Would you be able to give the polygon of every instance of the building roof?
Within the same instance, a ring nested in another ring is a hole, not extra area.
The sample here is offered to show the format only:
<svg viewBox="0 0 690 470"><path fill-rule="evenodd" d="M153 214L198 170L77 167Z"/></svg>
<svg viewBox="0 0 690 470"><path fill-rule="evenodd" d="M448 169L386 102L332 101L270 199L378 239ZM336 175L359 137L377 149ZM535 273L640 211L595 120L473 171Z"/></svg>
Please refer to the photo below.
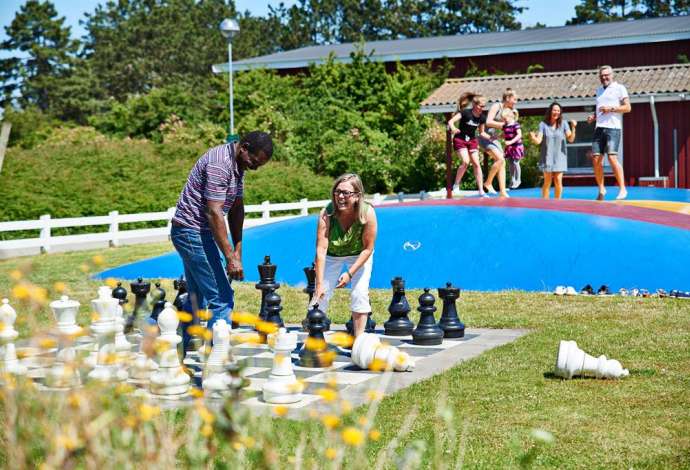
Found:
<svg viewBox="0 0 690 470"><path fill-rule="evenodd" d="M680 40L690 39L690 16L671 17L582 25L578 25L499 32L366 42L361 43L364 52L371 55L371 60L387 62L393 61L424 60L439 58L470 57L511 53L571 49ZM346 43L306 47L233 62L233 70L245 70L253 68L287 69L302 68L314 63L323 63L331 53L337 62L349 62L351 53L356 51L359 43ZM215 73L227 72L227 63L212 66Z"/></svg>
<svg viewBox="0 0 690 470"><path fill-rule="evenodd" d="M546 108L552 101L557 100L565 106L572 105L593 105L596 89L600 84L598 78L598 69L577 71L507 75L497 75L485 77L472 77L457 79L448 79L426 99L421 104L421 113L442 113L455 111L458 97L465 92L481 93L490 101L499 101L506 88L512 88L518 94L519 108ZM690 64L671 64L650 66L618 68L614 70L614 80L624 85L627 89L632 102L647 101L652 94L657 101L674 101L690 99Z"/></svg>

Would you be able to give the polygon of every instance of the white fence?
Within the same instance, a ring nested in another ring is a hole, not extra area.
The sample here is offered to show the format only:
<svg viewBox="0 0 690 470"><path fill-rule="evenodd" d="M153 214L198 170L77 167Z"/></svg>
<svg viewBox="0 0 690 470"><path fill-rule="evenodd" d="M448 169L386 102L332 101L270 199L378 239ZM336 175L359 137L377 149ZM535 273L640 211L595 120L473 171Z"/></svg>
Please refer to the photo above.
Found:
<svg viewBox="0 0 690 470"><path fill-rule="evenodd" d="M56 251L71 251L129 244L163 241L168 239L171 221L176 208L171 208L166 211L134 214L119 214L117 210L103 216L53 219L50 215L44 215L35 220L0 222L0 232L39 230L39 237L8 240L0 240L0 259ZM325 207L329 200L310 201L303 199L298 202L290 203L271 203L267 201L257 205L245 205L245 214L261 213L261 218L245 218L245 227L249 227L307 215L310 209ZM430 193L402 194L383 196L377 193L369 199L372 204L377 205L445 197L445 190ZM73 235L52 235L52 229L85 227L106 226L107 230L99 232ZM124 230L120 230L120 224L166 221L166 227ZM276 212L294 212L290 215L271 215Z"/></svg>

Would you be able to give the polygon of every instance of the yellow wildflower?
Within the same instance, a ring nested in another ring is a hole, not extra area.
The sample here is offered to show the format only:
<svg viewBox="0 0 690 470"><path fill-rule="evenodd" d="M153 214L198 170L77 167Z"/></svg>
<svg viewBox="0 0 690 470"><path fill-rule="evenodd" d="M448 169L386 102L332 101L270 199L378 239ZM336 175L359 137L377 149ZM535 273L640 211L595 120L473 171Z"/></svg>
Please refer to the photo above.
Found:
<svg viewBox="0 0 690 470"><path fill-rule="evenodd" d="M86 263L82 263L80 266L80 270L85 273L87 273L90 269L90 268Z"/></svg>
<svg viewBox="0 0 690 470"><path fill-rule="evenodd" d="M308 413L308 416L312 419L316 419L318 416L318 411L317 411L314 409L310 409Z"/></svg>
<svg viewBox="0 0 690 470"><path fill-rule="evenodd" d="M197 411L199 415L204 422L208 424L212 424L215 419L215 416L203 405L197 407Z"/></svg>
<svg viewBox="0 0 690 470"><path fill-rule="evenodd" d="M378 358L375 358L375 359L371 361L369 368L372 372L373 371L377 372L384 371L388 368L387 362L383 360Z"/></svg>
<svg viewBox="0 0 690 470"><path fill-rule="evenodd" d="M347 445L354 446L359 446L363 444L364 440L364 433L360 430L351 426L344 429L341 435L343 440Z"/></svg>
<svg viewBox="0 0 690 470"><path fill-rule="evenodd" d="M188 323L192 321L193 318L191 314L187 312L183 311L177 311L177 316L180 322Z"/></svg>
<svg viewBox="0 0 690 470"><path fill-rule="evenodd" d="M352 405L349 401L345 400L342 400L340 404L341 412L345 414L350 413L352 410Z"/></svg>
<svg viewBox="0 0 690 470"><path fill-rule="evenodd" d="M138 421L137 418L131 415L129 415L124 418L123 422L125 426L126 427L133 428L137 425Z"/></svg>
<svg viewBox="0 0 690 470"><path fill-rule="evenodd" d="M67 290L67 286L64 282L58 281L54 283L53 287L54 291L58 292L59 293L63 293Z"/></svg>
<svg viewBox="0 0 690 470"><path fill-rule="evenodd" d="M67 400L68 405L73 408L79 408L82 402L82 397L79 393L73 392L68 395Z"/></svg>
<svg viewBox="0 0 690 470"><path fill-rule="evenodd" d="M78 447L78 443L77 439L67 435L63 434L57 434L55 441L57 446L65 449L69 451L72 451Z"/></svg>
<svg viewBox="0 0 690 470"><path fill-rule="evenodd" d="M45 349L50 349L56 347L57 343L55 339L49 338L41 338L38 343L40 348Z"/></svg>
<svg viewBox="0 0 690 470"><path fill-rule="evenodd" d="M321 388L317 390L316 389L316 394L323 398L326 402L333 402L337 399L338 395L337 391L327 388Z"/></svg>
<svg viewBox="0 0 690 470"><path fill-rule="evenodd" d="M170 349L171 346L169 342L164 340L156 339L153 344L153 348L156 353L159 354L166 351Z"/></svg>
<svg viewBox="0 0 690 470"><path fill-rule="evenodd" d="M206 328L200 325L190 325L187 329L187 333L192 336L203 336L205 331L206 331Z"/></svg>
<svg viewBox="0 0 690 470"><path fill-rule="evenodd" d="M256 441L253 437L249 436L243 436L240 438L242 443L248 448L252 448L256 445Z"/></svg>
<svg viewBox="0 0 690 470"><path fill-rule="evenodd" d="M325 341L320 339L308 337L307 336L304 346L307 350L318 351L324 350L327 346Z"/></svg>
<svg viewBox="0 0 690 470"><path fill-rule="evenodd" d="M267 334L275 333L278 329L278 325L274 324L275 323L259 320L256 324L256 330L262 333Z"/></svg>
<svg viewBox="0 0 690 470"><path fill-rule="evenodd" d="M319 354L319 358L322 363L322 364L326 364L330 365L335 360L337 356L336 352L332 350L327 350L329 351L323 351L323 352Z"/></svg>
<svg viewBox="0 0 690 470"><path fill-rule="evenodd" d="M10 278L14 281L16 282L22 279L23 275L21 271L17 269L10 271Z"/></svg>
<svg viewBox="0 0 690 470"><path fill-rule="evenodd" d="M255 325L261 319L256 315L245 312L232 312L232 321L241 324Z"/></svg>
<svg viewBox="0 0 690 470"><path fill-rule="evenodd" d="M134 387L131 385L127 383L119 383L115 388L115 393L121 395L130 393L134 391Z"/></svg>
<svg viewBox="0 0 690 470"><path fill-rule="evenodd" d="M203 390L199 388L195 387L192 387L190 390L190 395L195 398L202 398L204 395Z"/></svg>
<svg viewBox="0 0 690 470"><path fill-rule="evenodd" d="M330 460L334 460L337 456L337 450L331 447L330 447L325 450L325 457Z"/></svg>
<svg viewBox="0 0 690 470"><path fill-rule="evenodd" d="M92 259L93 264L97 266L102 266L105 262L104 257L101 255L94 255Z"/></svg>
<svg viewBox="0 0 690 470"><path fill-rule="evenodd" d="M273 411L275 415L281 417L286 415L288 411L288 410L287 406L283 405L278 405L273 407Z"/></svg>
<svg viewBox="0 0 690 470"><path fill-rule="evenodd" d="M331 388L337 389L337 387L338 383L336 378L332 376L331 376L327 379L326 384L327 386Z"/></svg>
<svg viewBox="0 0 690 470"><path fill-rule="evenodd" d="M91 321L94 322L98 321L100 317L100 315L98 313L94 311L95 312L91 312Z"/></svg>
<svg viewBox="0 0 690 470"><path fill-rule="evenodd" d="M48 298L48 293L46 289L38 286L31 286L29 290L29 294L32 300L38 303L45 303Z"/></svg>
<svg viewBox="0 0 690 470"><path fill-rule="evenodd" d="M329 336L329 342L336 345L341 347L348 348L352 346L355 339L350 335L344 332L336 332Z"/></svg>
<svg viewBox="0 0 690 470"><path fill-rule="evenodd" d="M147 403L142 403L139 407L139 411L140 417L142 421L149 421L153 418L159 415L161 411L159 407L146 404Z"/></svg>
<svg viewBox="0 0 690 470"><path fill-rule="evenodd" d="M30 295L29 290L26 285L22 284L20 284L12 288L12 296L17 299L20 300L24 300L28 299L29 295Z"/></svg>
<svg viewBox="0 0 690 470"><path fill-rule="evenodd" d="M368 424L368 419L364 416L360 416L358 419L358 423L362 426L364 427L365 426Z"/></svg>
<svg viewBox="0 0 690 470"><path fill-rule="evenodd" d="M105 280L105 286L106 284L109 288L114 289L117 287L117 281L115 278L111 277L110 277Z"/></svg>
<svg viewBox="0 0 690 470"><path fill-rule="evenodd" d="M367 391L367 398L371 401L375 401L380 400L383 398L383 394L381 391L372 389Z"/></svg>
<svg viewBox="0 0 690 470"><path fill-rule="evenodd" d="M200 432L201 432L202 436L206 437L207 438L211 436L213 432L213 429L211 425L207 423L203 425Z"/></svg>
<svg viewBox="0 0 690 470"><path fill-rule="evenodd" d="M373 429L369 432L369 438L374 441L378 441L380 439L381 435L380 431Z"/></svg>
<svg viewBox="0 0 690 470"><path fill-rule="evenodd" d="M197 310L197 317L202 321L206 321L210 320L212 316L212 312L207 309Z"/></svg>
<svg viewBox="0 0 690 470"><path fill-rule="evenodd" d="M321 420L326 428L331 429L333 429L337 427L340 423L340 418L337 416L333 414L330 414L322 416Z"/></svg>
<svg viewBox="0 0 690 470"><path fill-rule="evenodd" d="M243 449L243 445L242 443L238 441L234 441L232 444L233 449L237 451L239 451Z"/></svg>

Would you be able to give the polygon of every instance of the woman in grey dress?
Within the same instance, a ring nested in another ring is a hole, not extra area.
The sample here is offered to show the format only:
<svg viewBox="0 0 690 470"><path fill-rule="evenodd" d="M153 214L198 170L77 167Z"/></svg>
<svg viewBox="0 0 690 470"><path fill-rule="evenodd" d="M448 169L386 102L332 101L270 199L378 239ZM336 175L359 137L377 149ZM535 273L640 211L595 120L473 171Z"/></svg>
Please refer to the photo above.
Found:
<svg viewBox="0 0 690 470"><path fill-rule="evenodd" d="M529 133L530 139L535 145L540 145L540 156L539 167L543 174L542 198L549 199L552 180L555 188L555 199L560 199L562 195L562 177L567 168L566 140L571 144L575 139L576 121L570 121L570 128L562 118L561 105L554 101L548 108L543 121L539 124L539 130L536 134L533 130Z"/></svg>

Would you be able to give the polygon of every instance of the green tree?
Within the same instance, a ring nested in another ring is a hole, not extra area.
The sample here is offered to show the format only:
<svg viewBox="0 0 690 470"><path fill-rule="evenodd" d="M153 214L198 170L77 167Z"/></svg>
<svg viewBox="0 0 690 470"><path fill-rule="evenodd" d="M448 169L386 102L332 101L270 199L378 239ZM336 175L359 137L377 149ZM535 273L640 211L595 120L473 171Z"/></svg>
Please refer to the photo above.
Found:
<svg viewBox="0 0 690 470"><path fill-rule="evenodd" d="M5 28L7 39L0 44L0 49L16 54L0 61L0 77L2 93L2 106L15 102L22 107L36 106L43 111L48 111L54 100L53 91L60 87L60 81L70 75L70 67L74 62L74 55L79 43L70 39L70 28L64 25L64 17L59 17L52 3L48 1L28 0L17 13L9 26Z"/></svg>
<svg viewBox="0 0 690 470"><path fill-rule="evenodd" d="M575 6L575 16L565 24L586 24L634 19L682 15L690 15L690 2L686 0L581 0L581 4Z"/></svg>

